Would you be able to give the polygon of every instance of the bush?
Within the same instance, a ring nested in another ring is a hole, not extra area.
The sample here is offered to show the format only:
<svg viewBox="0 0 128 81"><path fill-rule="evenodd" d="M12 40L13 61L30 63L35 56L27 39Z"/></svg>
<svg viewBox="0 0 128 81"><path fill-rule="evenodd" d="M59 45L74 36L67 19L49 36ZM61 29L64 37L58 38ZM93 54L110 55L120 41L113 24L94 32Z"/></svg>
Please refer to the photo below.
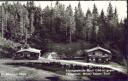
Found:
<svg viewBox="0 0 128 81"><path fill-rule="evenodd" d="M17 47L21 45L21 44L13 42L14 41L7 40L4 38L0 38L0 49L1 47L0 52L0 58L11 58L13 53L16 51L17 51Z"/></svg>

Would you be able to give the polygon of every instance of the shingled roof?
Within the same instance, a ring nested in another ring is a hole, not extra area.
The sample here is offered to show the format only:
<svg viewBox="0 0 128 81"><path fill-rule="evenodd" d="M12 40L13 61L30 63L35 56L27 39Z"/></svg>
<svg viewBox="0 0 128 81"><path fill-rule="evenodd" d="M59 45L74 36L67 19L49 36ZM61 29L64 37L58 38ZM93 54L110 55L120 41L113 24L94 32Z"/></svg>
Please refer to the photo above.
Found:
<svg viewBox="0 0 128 81"><path fill-rule="evenodd" d="M95 47L84 51L89 52L91 52L96 50L100 50L98 49L105 51L109 53L110 53L112 52L108 50L99 46L97 46Z"/></svg>
<svg viewBox="0 0 128 81"><path fill-rule="evenodd" d="M41 52L41 50L33 48L30 48L30 47L26 49L22 49L16 52L21 52L26 51L30 52L39 53Z"/></svg>

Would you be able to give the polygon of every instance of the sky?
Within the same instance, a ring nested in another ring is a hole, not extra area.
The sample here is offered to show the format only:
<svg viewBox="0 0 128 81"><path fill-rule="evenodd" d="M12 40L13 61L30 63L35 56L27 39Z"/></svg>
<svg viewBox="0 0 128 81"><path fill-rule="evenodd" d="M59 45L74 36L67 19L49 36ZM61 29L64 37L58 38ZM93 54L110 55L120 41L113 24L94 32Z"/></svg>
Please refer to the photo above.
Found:
<svg viewBox="0 0 128 81"><path fill-rule="evenodd" d="M117 9L119 20L123 19L127 17L127 2L125 1L60 1L58 2L61 3L65 5L66 7L70 4L71 4L73 11L75 8L75 6L77 6L79 2L81 3L81 6L84 13L86 13L86 12L88 8L92 11L93 5L94 3L98 9L99 14L103 8L104 11L105 13L106 14L109 3L111 2L111 3L113 7L114 10L116 6ZM51 2L53 7L54 6L56 2L57 1L35 1L34 4L35 2L35 6L40 6L43 10L47 5L51 6ZM22 1L22 4L26 4L26 1ZM1 0L0 5L2 2ZM12 1L9 2L12 3Z"/></svg>

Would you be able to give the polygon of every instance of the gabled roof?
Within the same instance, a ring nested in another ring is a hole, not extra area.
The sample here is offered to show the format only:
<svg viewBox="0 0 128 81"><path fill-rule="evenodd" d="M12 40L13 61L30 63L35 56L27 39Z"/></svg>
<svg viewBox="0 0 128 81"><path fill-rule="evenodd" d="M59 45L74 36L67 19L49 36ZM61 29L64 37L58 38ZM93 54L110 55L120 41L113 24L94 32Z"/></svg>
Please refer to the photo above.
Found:
<svg viewBox="0 0 128 81"><path fill-rule="evenodd" d="M30 52L39 53L41 52L41 50L33 48L30 48L30 47L26 49L22 49L16 52L21 52L26 51Z"/></svg>
<svg viewBox="0 0 128 81"><path fill-rule="evenodd" d="M86 50L86 52L89 52L94 51L99 49L105 51L109 53L110 53L112 52L108 50L99 46L96 46L96 47Z"/></svg>

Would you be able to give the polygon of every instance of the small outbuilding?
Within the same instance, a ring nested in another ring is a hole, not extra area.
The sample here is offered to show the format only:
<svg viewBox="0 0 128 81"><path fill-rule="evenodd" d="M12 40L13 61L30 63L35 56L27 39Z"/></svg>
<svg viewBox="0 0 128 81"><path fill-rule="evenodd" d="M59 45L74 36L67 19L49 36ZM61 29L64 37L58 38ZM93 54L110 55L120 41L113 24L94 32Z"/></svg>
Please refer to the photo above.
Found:
<svg viewBox="0 0 128 81"><path fill-rule="evenodd" d="M60 54L59 56L57 52L48 52L44 54L43 55L42 57L49 59L60 59Z"/></svg>
<svg viewBox="0 0 128 81"><path fill-rule="evenodd" d="M112 54L111 56L111 51L107 49L103 48L99 46L97 46L95 47L84 51L87 53L87 60L88 62L99 63L109 63L111 60Z"/></svg>

